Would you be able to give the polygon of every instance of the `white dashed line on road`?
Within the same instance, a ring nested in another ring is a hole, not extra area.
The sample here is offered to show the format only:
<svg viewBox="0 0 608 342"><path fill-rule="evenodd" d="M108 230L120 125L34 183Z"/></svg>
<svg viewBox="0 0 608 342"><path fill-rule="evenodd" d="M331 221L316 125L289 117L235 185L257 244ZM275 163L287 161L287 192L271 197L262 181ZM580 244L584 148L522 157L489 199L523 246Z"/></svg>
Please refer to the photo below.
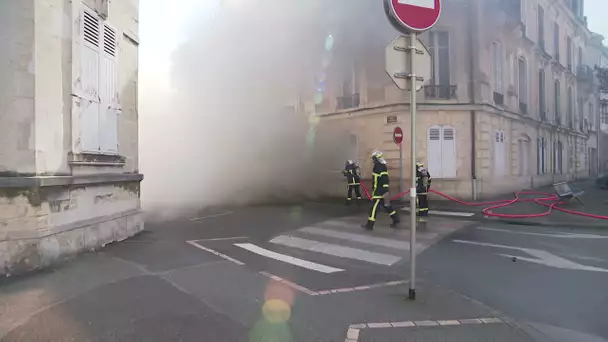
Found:
<svg viewBox="0 0 608 342"><path fill-rule="evenodd" d="M345 342L358 342L361 330L366 329L406 328L411 328L444 327L475 324L494 324L505 323L504 321L498 318L479 318L475 319L469 319L435 320L408 321L396 322L367 323L353 324L349 326Z"/></svg>
<svg viewBox="0 0 608 342"><path fill-rule="evenodd" d="M234 263L242 266L245 265L244 263L231 257L200 245L195 241L185 241L189 244L199 249L207 252L225 259Z"/></svg>
<svg viewBox="0 0 608 342"><path fill-rule="evenodd" d="M341 239L356 242L392 248L402 250L409 251L409 242L398 241L393 239L382 238L338 231L314 227L306 227L298 230L298 231L310 234Z"/></svg>
<svg viewBox="0 0 608 342"><path fill-rule="evenodd" d="M271 243L278 244L284 246L296 248L344 258L353 259L371 263L390 266L401 260L401 257L382 253L372 252L365 250L337 245L285 235L281 235L270 240Z"/></svg>
<svg viewBox="0 0 608 342"><path fill-rule="evenodd" d="M478 230L490 231L497 232L514 234L527 235L546 237L551 238L574 239L608 239L608 235L581 234L569 233L558 232L548 233L539 233L519 231L510 230L497 228L481 227L477 227Z"/></svg>
<svg viewBox="0 0 608 342"><path fill-rule="evenodd" d="M278 253L265 249L253 244L249 243L243 243L241 244L233 244L236 246L249 251L256 254L273 259L294 265L300 267L311 270L327 274L332 273L344 271L343 269L337 268L316 263L304 260L290 256Z"/></svg>
<svg viewBox="0 0 608 342"><path fill-rule="evenodd" d="M467 212L446 211L433 210L429 210L429 215L445 216L462 217L471 217L475 215L475 213ZM402 211L409 212L410 210L411 209L406 207L401 209Z"/></svg>

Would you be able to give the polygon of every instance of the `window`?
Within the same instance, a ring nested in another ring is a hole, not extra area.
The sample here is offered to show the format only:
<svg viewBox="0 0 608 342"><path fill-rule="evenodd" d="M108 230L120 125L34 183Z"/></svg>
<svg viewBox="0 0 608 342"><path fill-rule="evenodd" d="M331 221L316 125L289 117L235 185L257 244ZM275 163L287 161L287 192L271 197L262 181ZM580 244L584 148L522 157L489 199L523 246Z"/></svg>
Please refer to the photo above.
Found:
<svg viewBox="0 0 608 342"><path fill-rule="evenodd" d="M573 124L574 106L574 95L572 86L569 86L568 89L567 99L568 105L568 116L566 120L570 128L573 128Z"/></svg>
<svg viewBox="0 0 608 342"><path fill-rule="evenodd" d="M501 42L494 42L492 45L492 54L493 88L495 93L504 94L503 84L504 80L503 73L503 62L504 56Z"/></svg>
<svg viewBox="0 0 608 342"><path fill-rule="evenodd" d="M546 174L546 139L543 137L539 137L537 140L537 171L539 175L542 174Z"/></svg>
<svg viewBox="0 0 608 342"><path fill-rule="evenodd" d="M453 127L447 126L432 126L428 132L428 148L427 152L428 168L433 178L456 178L456 152L455 131Z"/></svg>
<svg viewBox="0 0 608 342"><path fill-rule="evenodd" d="M555 116L555 120L557 124L561 124L561 85L559 80L555 80L554 83L554 104Z"/></svg>
<svg viewBox="0 0 608 342"><path fill-rule="evenodd" d="M79 129L74 130L79 133L76 140L76 153L106 154L113 155L118 154L118 116L120 112L118 89L117 55L118 51L117 32L104 20L94 12L84 8L82 13L81 30L81 60L80 89L76 88L74 92L80 98L81 104L78 108L79 112L77 114Z"/></svg>
<svg viewBox="0 0 608 342"><path fill-rule="evenodd" d="M580 131L584 131L584 122L583 118L584 106L582 99L579 98L577 101L577 111L575 114L575 121L576 125Z"/></svg>
<svg viewBox="0 0 608 342"><path fill-rule="evenodd" d="M528 89L527 82L528 84L527 75L527 63L525 59L519 57L518 64L518 91L520 112L523 114L527 114L528 93Z"/></svg>
<svg viewBox="0 0 608 342"><path fill-rule="evenodd" d="M504 131L496 131L494 138L494 175L498 177L503 176L507 174L506 169L507 165L506 164L506 150L507 152L505 135Z"/></svg>
<svg viewBox="0 0 608 342"><path fill-rule="evenodd" d="M560 43L559 45L560 36L559 32L560 28L557 22L555 22L554 25L554 38L553 36L554 42L554 54L555 58L559 63L560 59Z"/></svg>
<svg viewBox="0 0 608 342"><path fill-rule="evenodd" d="M582 65L584 64L584 60L583 51L582 47L579 47L578 50L578 57L577 66Z"/></svg>
<svg viewBox="0 0 608 342"><path fill-rule="evenodd" d="M529 36L528 34L527 21L528 23L527 16L527 6L528 2L523 0L521 2L521 21L523 25L523 35L528 37Z"/></svg>
<svg viewBox="0 0 608 342"><path fill-rule="evenodd" d="M595 123L594 106L592 102L591 101L588 105L588 120L589 126L585 128L588 129L594 129L595 125L593 124Z"/></svg>
<svg viewBox="0 0 608 342"><path fill-rule="evenodd" d="M342 96L337 98L338 105L338 109L358 108L360 104L359 87L357 73L357 66L355 61L351 61L350 65L344 72L344 76L342 84Z"/></svg>
<svg viewBox="0 0 608 342"><path fill-rule="evenodd" d="M572 40L570 36L568 36L567 39L567 67L569 71L573 71L572 59L573 57Z"/></svg>
<svg viewBox="0 0 608 342"><path fill-rule="evenodd" d="M519 172L519 176L525 176L529 175L529 152L530 148L529 139L518 139L518 150Z"/></svg>
<svg viewBox="0 0 608 342"><path fill-rule="evenodd" d="M543 7L539 5L538 8L537 15L538 13L538 18L537 22L538 26L538 33L537 31L538 37L538 43L542 50L545 51L545 39L544 18L544 11Z"/></svg>
<svg viewBox="0 0 608 342"><path fill-rule="evenodd" d="M433 56L432 67L432 78L430 84L438 87L438 94L439 98L444 98L449 99L450 97L451 70L450 59L450 41L448 32L436 31L431 31L429 34L429 48L432 58Z"/></svg>
<svg viewBox="0 0 608 342"><path fill-rule="evenodd" d="M561 141L557 141L555 149L555 173L562 174L563 174L563 145Z"/></svg>
<svg viewBox="0 0 608 342"><path fill-rule="evenodd" d="M545 81L546 83L545 70L540 68L539 73L538 85L539 99L539 108L538 106L539 112L539 116L543 122L546 118L546 98Z"/></svg>
<svg viewBox="0 0 608 342"><path fill-rule="evenodd" d="M605 124L604 125L608 124L608 106L604 105L602 105L601 108L601 124Z"/></svg>

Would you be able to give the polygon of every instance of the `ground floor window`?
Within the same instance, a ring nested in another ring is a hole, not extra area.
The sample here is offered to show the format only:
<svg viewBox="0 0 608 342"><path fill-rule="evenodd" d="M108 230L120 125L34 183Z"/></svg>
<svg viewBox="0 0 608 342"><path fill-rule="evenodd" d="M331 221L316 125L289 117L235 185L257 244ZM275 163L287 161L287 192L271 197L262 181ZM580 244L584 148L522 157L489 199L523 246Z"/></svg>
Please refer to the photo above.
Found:
<svg viewBox="0 0 608 342"><path fill-rule="evenodd" d="M455 130L452 126L433 126L428 129L427 144L427 150L428 170L433 178L456 178L457 168Z"/></svg>

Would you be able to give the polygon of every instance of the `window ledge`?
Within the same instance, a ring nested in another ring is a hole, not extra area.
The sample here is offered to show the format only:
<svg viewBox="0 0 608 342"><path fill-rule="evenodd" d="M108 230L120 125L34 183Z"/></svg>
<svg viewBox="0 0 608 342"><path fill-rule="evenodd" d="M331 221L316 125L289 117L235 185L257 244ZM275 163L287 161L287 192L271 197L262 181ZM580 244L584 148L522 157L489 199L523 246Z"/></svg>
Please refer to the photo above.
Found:
<svg viewBox="0 0 608 342"><path fill-rule="evenodd" d="M118 155L91 154L90 154L70 154L68 160L69 165L82 166L102 166L119 167L123 167L126 163L126 158L122 156Z"/></svg>

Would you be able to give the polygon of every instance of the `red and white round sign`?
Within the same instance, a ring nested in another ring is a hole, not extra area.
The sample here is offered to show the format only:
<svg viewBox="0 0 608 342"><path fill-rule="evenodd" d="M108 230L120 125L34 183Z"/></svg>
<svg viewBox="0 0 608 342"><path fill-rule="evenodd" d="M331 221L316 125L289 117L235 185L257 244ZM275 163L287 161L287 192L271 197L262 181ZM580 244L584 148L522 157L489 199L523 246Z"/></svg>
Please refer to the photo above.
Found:
<svg viewBox="0 0 608 342"><path fill-rule="evenodd" d="M385 0L385 9L392 24L402 31L420 33L432 28L437 22L440 16L441 10L441 0Z"/></svg>
<svg viewBox="0 0 608 342"><path fill-rule="evenodd" d="M402 143L403 139L403 132L401 128L400 127L396 127L394 130L393 135L393 139L394 143L398 145Z"/></svg>

